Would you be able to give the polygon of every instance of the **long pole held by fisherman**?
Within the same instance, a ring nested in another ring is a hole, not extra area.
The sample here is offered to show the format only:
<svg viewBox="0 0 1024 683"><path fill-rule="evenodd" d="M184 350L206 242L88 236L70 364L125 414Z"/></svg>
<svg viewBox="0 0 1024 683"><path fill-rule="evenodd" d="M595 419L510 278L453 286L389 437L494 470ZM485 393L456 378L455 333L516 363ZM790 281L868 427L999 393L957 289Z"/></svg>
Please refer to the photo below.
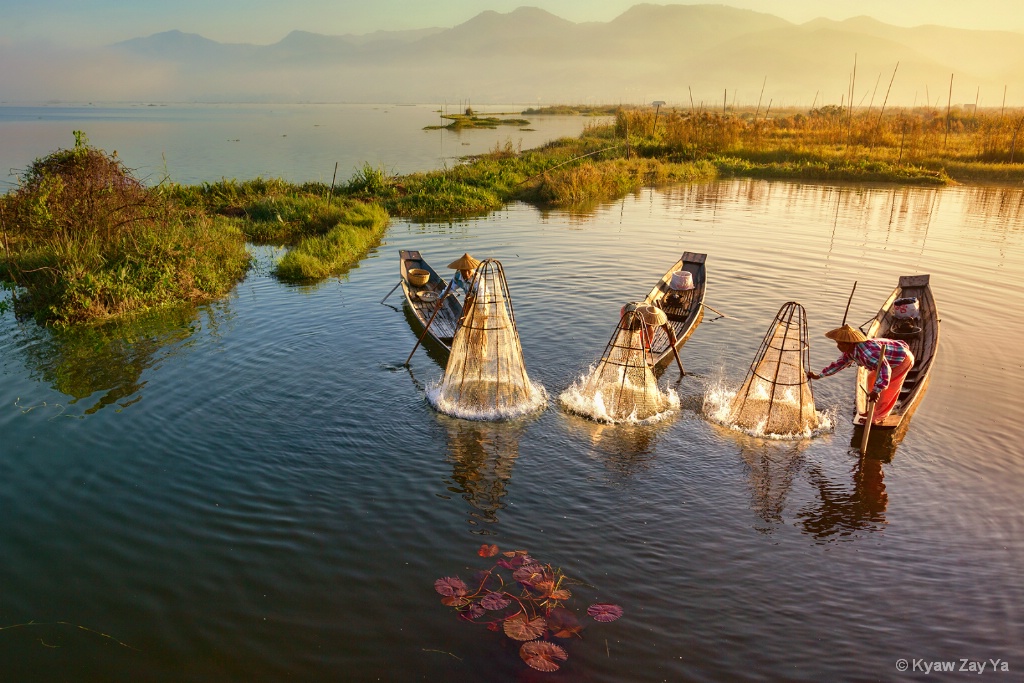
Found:
<svg viewBox="0 0 1024 683"><path fill-rule="evenodd" d="M877 401L870 398L870 390L869 392L867 412L864 424L862 439L860 447L860 454L865 455L867 451L869 437ZM880 353L879 360L876 366L875 373L876 378L884 361L885 350L883 346ZM865 387L865 389L873 389L873 387Z"/></svg>
<svg viewBox="0 0 1024 683"><path fill-rule="evenodd" d="M852 299L856 289L857 281L855 281L852 288L844 314L843 320L841 326L846 324L846 322Z"/></svg>
<svg viewBox="0 0 1024 683"><path fill-rule="evenodd" d="M676 361L680 370L680 378L686 375L676 347L676 339L671 327L668 323L663 326L667 334L671 348L673 352Z"/></svg>
<svg viewBox="0 0 1024 683"><path fill-rule="evenodd" d="M404 365L407 367L413 355L425 337L433 321L442 307L445 301L450 294L450 292L444 295L438 302L438 304L414 347L408 357Z"/></svg>

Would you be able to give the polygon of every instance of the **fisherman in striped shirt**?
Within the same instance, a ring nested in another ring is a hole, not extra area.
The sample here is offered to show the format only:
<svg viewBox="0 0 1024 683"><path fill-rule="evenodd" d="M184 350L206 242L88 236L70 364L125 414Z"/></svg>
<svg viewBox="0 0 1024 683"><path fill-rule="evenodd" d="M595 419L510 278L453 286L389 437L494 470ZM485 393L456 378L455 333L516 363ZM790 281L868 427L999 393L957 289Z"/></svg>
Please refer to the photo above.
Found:
<svg viewBox="0 0 1024 683"><path fill-rule="evenodd" d="M835 341L842 355L818 374L808 371L807 377L813 380L832 375L847 367L855 364L868 370L869 400L876 402L873 423L881 423L894 408L906 376L914 364L914 357L908 345L904 341L881 338L868 339L863 333L847 324L828 332L825 336Z"/></svg>

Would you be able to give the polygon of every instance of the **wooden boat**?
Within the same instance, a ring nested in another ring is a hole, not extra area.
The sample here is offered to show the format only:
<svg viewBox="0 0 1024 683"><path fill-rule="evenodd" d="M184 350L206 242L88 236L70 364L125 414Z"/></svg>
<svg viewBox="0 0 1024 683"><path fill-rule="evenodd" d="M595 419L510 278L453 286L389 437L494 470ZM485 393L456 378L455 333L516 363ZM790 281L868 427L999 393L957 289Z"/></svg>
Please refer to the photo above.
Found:
<svg viewBox="0 0 1024 683"><path fill-rule="evenodd" d="M458 296L443 297L447 284L422 257L420 252L411 250L400 250L400 266L401 282L407 303L419 325L418 333L422 333L424 327L428 329L427 337L436 342L446 352L450 352L452 342L458 322L462 315L463 306ZM429 278L424 285L415 285L410 279L410 272L414 269L420 269L429 273Z"/></svg>
<svg viewBox="0 0 1024 683"><path fill-rule="evenodd" d="M645 302L661 308L668 318L668 326L672 330L676 352L685 344L703 318L704 301L706 284L706 254L685 252L680 259L670 267L661 280L646 297ZM673 358L673 345L664 327L658 327L654 335L651 345L652 367L658 368L669 364ZM691 273L694 289L678 293L671 289L670 285L674 271L683 270Z"/></svg>
<svg viewBox="0 0 1024 683"><path fill-rule="evenodd" d="M876 429L891 430L899 428L911 415L924 395L937 352L939 340L939 316L929 283L930 275L900 276L898 285L886 300L877 314L862 330L869 338L884 338L899 339L908 343L915 358L914 365L906 377L895 407L883 422L872 424L872 434ZM863 426L864 418L860 415L867 412L867 369L858 367L857 380L856 409L853 421L855 426ZM893 304L899 299L913 297L917 299L920 315L909 323L904 323L896 318Z"/></svg>

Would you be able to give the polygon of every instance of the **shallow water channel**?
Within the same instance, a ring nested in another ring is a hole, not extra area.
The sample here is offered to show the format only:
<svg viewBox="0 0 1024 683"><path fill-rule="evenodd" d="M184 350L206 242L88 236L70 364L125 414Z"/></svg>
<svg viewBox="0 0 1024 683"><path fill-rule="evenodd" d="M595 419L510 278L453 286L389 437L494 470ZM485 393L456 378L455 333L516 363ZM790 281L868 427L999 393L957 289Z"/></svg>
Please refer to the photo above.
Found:
<svg viewBox="0 0 1024 683"><path fill-rule="evenodd" d="M226 300L199 310L160 314L122 328L59 334L0 317L0 550L0 659L6 680L282 681L287 680L478 681L899 680L898 660L1003 660L1017 676L1024 667L1024 547L1021 366L1024 196L1020 190L968 188L914 189L733 180L639 193L580 217L515 205L484 219L448 224L394 223L380 247L345 276L313 287L285 287L268 274L275 250L257 249L260 265ZM681 353L687 377L671 365L662 377L682 399L675 415L651 425L602 425L564 412L553 398L537 416L505 423L472 422L440 415L425 401L425 388L444 373L435 351L422 348L402 367L417 338L397 294L379 304L398 279L398 250L417 249L438 269L464 252L500 259L508 279L528 372L554 398L599 359L624 302L641 298L683 251L706 252L711 310ZM806 306L816 368L833 361L836 348L821 334L840 322L854 280L858 283L848 319L856 325L872 317L901 274L930 273L942 321L940 349L929 389L902 443L882 459L860 459L850 445L854 371L814 383L817 407L836 416L834 432L803 441L755 439L708 422L701 411L706 393L741 382L777 310L789 300ZM616 602L626 614L613 624L593 624L566 645L570 657L558 674L527 669L508 638L458 619L433 590L434 580L488 566L475 552L484 542L525 549L583 582L569 605Z"/></svg>

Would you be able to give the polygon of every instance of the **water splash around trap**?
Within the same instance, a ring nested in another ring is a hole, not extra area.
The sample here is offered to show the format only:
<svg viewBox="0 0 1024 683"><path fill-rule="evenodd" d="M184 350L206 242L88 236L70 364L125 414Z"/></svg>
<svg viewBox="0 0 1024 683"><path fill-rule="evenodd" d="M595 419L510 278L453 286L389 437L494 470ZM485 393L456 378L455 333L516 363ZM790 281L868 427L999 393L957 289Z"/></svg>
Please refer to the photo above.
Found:
<svg viewBox="0 0 1024 683"><path fill-rule="evenodd" d="M650 366L650 342L656 325L644 318L637 304L627 304L599 363L559 396L560 402L567 410L598 421L615 423L620 422L640 423L655 422L679 407L679 397L674 391L661 389Z"/></svg>
<svg viewBox="0 0 1024 683"><path fill-rule="evenodd" d="M507 420L539 410L547 404L547 395L543 387L531 382L526 372L519 336L515 324L513 308L502 266L497 260L487 259L479 264L472 278L460 321L456 330L444 375L440 382L428 388L426 394L429 401L439 411L453 416L477 420Z"/></svg>
<svg viewBox="0 0 1024 683"><path fill-rule="evenodd" d="M806 318L803 307L795 302L788 302L781 307L763 340L741 387L730 396L726 404L717 406L706 412L713 420L752 435L771 438L805 438L817 433L822 415L816 410L812 391L806 375L809 364L809 347ZM717 392L715 396L721 396L726 392Z"/></svg>
<svg viewBox="0 0 1024 683"><path fill-rule="evenodd" d="M836 409L815 410L816 423L814 427L805 426L801 429L786 433L774 433L767 430L767 415L763 420L753 424L737 424L733 419L733 405L738 393L719 382L707 388L703 398L703 412L707 420L735 431L759 438L778 440L793 440L813 438L834 432L836 420Z"/></svg>
<svg viewBox="0 0 1024 683"><path fill-rule="evenodd" d="M636 407L629 414L621 415L616 410L619 395L616 382L608 382L602 391L601 387L594 390L587 389L593 380L596 369L592 367L588 372L581 376L568 388L559 395L559 402L568 411L599 422L641 424L652 424L665 419L679 409L680 401L677 393L671 389L662 390L662 410L642 417ZM632 392L636 387L627 386L626 390Z"/></svg>

